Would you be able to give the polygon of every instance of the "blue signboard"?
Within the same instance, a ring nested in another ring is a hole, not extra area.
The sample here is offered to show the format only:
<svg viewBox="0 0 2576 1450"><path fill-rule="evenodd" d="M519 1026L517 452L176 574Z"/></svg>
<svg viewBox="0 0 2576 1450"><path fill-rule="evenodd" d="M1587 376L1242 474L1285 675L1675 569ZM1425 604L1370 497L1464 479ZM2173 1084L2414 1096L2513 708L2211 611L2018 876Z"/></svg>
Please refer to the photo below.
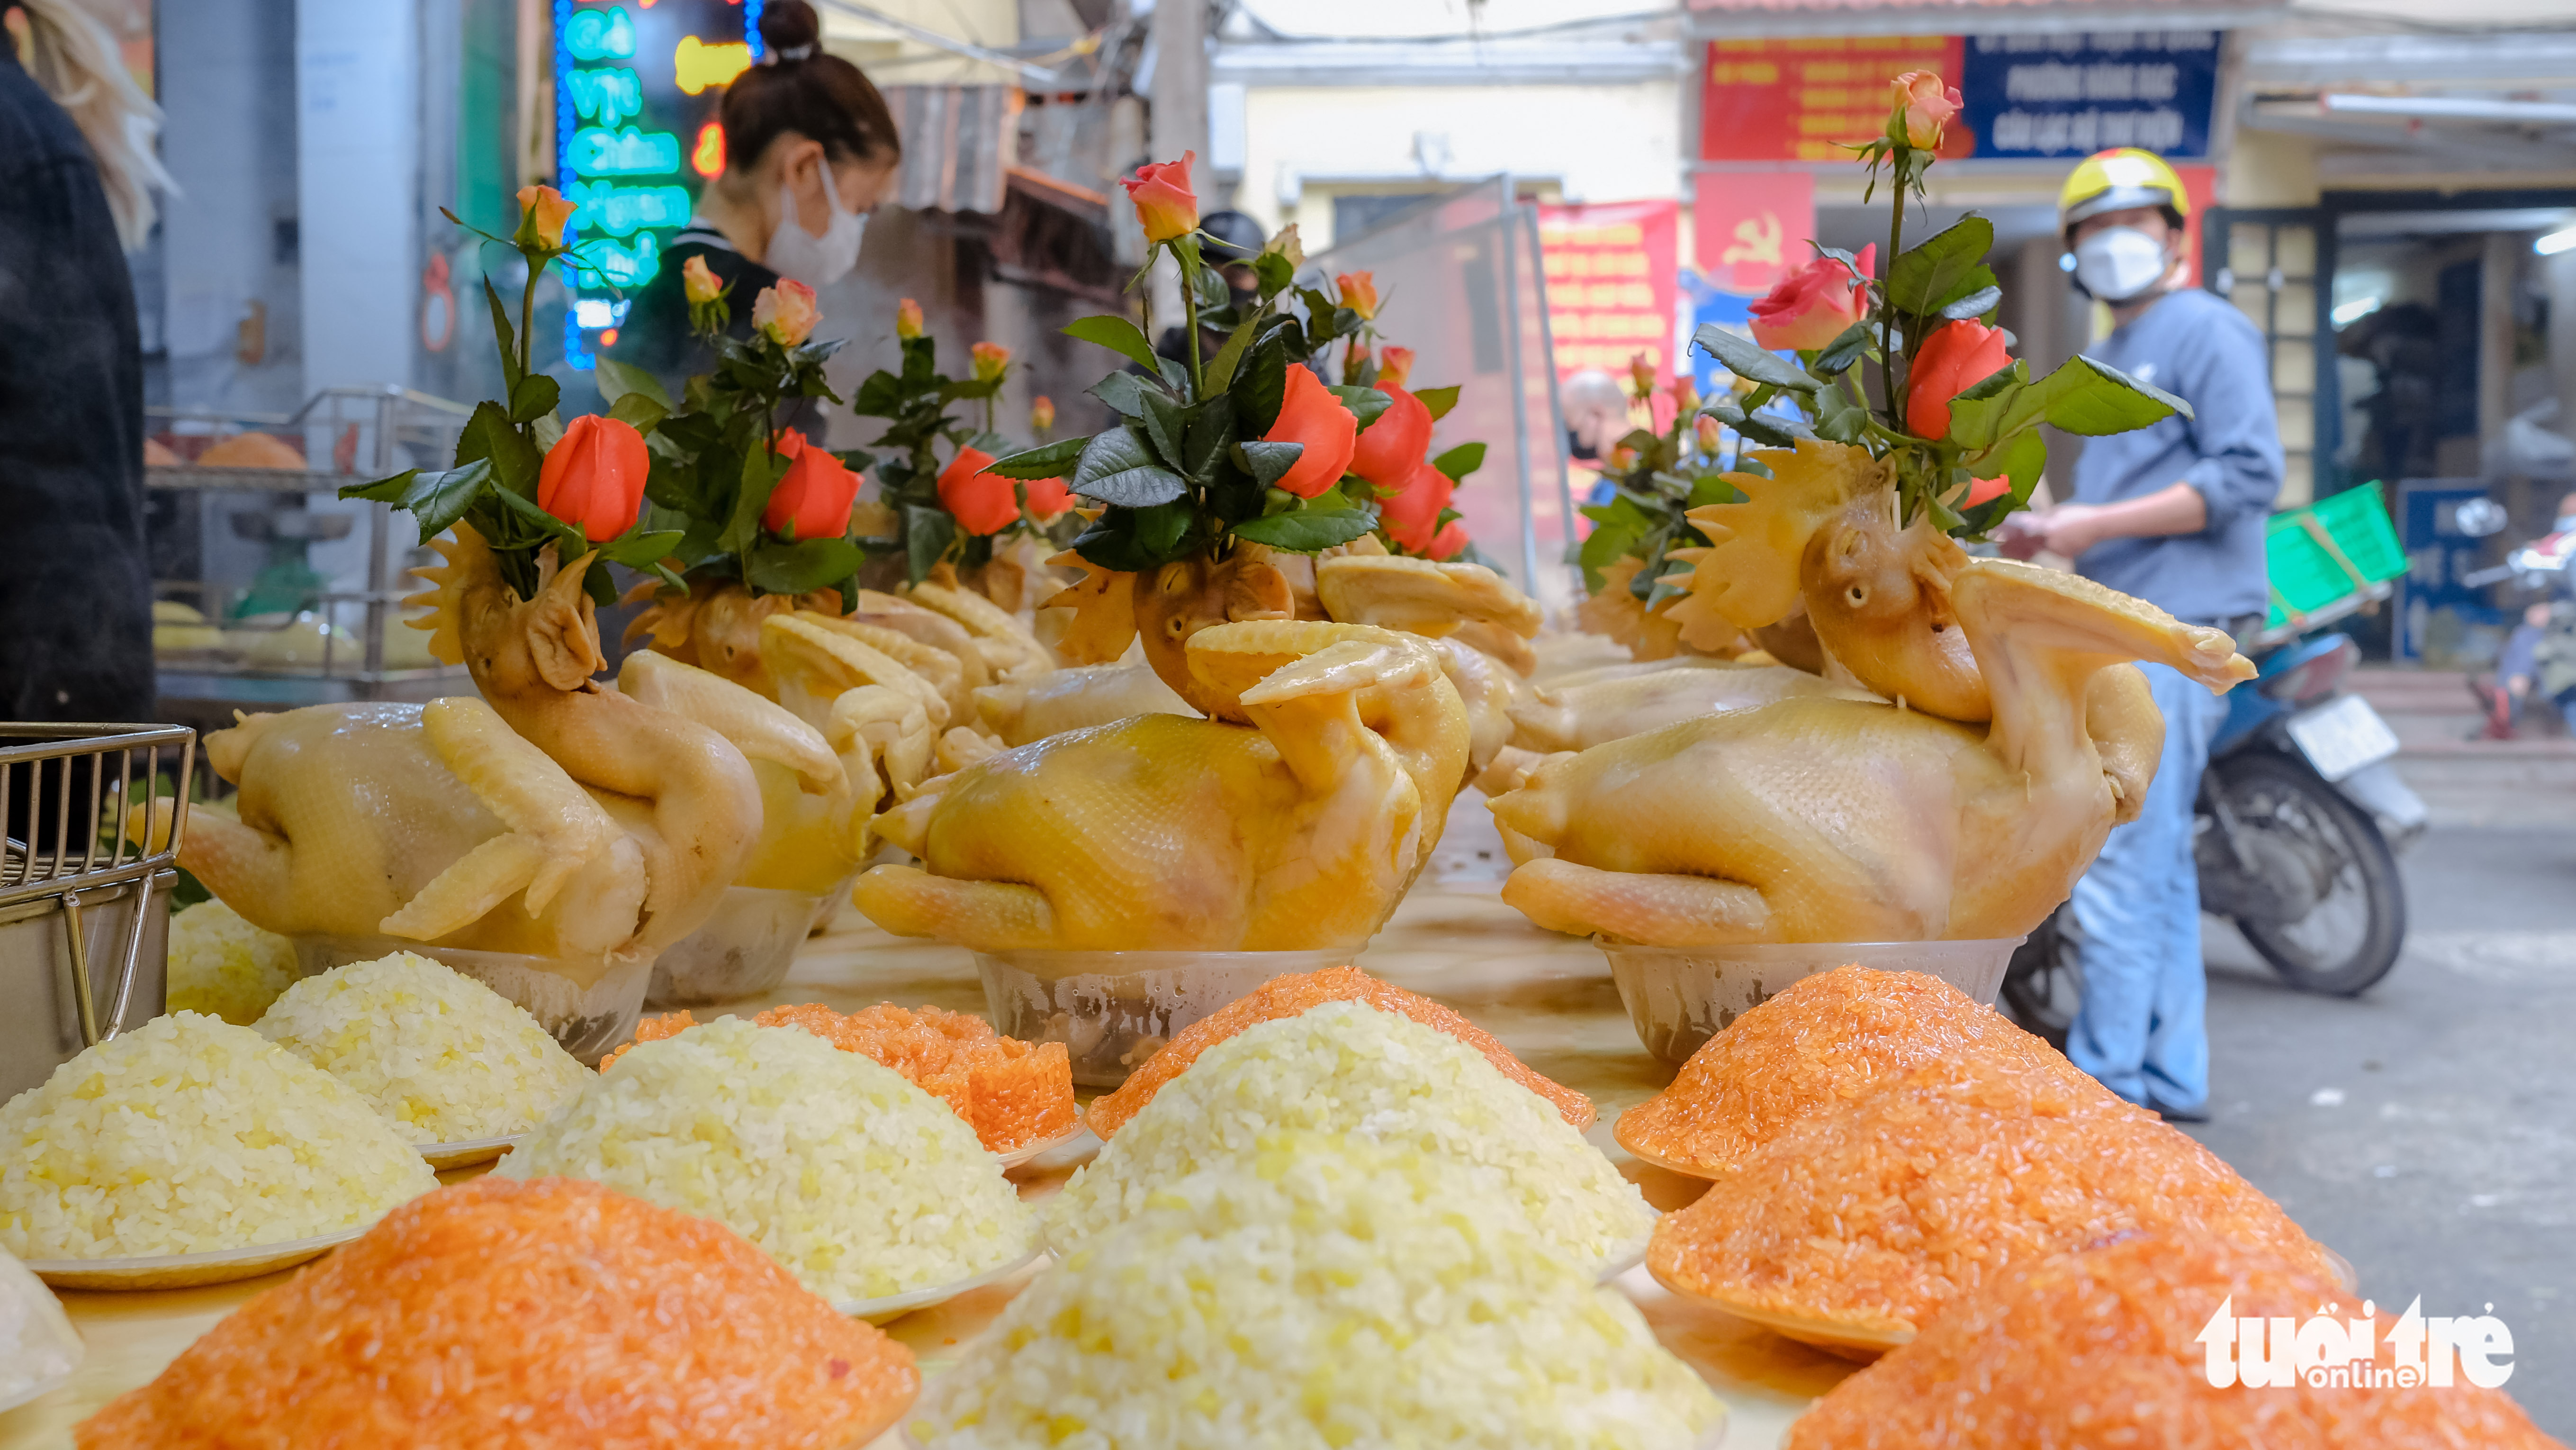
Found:
<svg viewBox="0 0 2576 1450"><path fill-rule="evenodd" d="M2139 147L2174 159L2207 157L2219 57L2219 32L2202 30L1977 35L1966 39L1961 71L1962 119L1974 133L1976 157L2079 157L2112 147Z"/></svg>

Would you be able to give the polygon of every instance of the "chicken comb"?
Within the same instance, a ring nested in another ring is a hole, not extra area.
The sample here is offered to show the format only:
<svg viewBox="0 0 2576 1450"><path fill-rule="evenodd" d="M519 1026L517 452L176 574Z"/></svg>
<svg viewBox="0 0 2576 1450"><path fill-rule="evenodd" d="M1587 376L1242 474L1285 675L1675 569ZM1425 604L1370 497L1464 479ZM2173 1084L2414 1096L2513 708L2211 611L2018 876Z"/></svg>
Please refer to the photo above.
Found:
<svg viewBox="0 0 2576 1450"><path fill-rule="evenodd" d="M1082 580L1039 602L1038 608L1071 608L1075 617L1056 644L1057 653L1070 665L1114 663L1123 656L1137 634L1132 595L1132 574L1104 569L1069 549L1046 560L1050 566L1074 566L1084 571Z"/></svg>
<svg viewBox="0 0 2576 1450"><path fill-rule="evenodd" d="M1888 486L1888 470L1858 447L1802 438L1793 449L1757 450L1752 456L1772 470L1769 478L1738 471L1724 476L1747 500L1692 509L1686 517L1712 540L1712 548L1670 551L1670 556L1693 564L1688 607L1676 606L1675 616L1689 628L1708 630L1720 619L1743 630L1764 627L1789 616L1799 601L1802 556L1812 535L1832 515L1869 492Z"/></svg>
<svg viewBox="0 0 2576 1450"><path fill-rule="evenodd" d="M430 630L429 653L443 664L456 665L465 662L460 629L465 589L476 579L489 577L496 569L487 544L471 525L459 520L450 533L430 540L428 546L442 558L444 565L413 568L412 575L433 587L403 599L404 608L427 607L435 612L425 617L405 619L407 627Z"/></svg>

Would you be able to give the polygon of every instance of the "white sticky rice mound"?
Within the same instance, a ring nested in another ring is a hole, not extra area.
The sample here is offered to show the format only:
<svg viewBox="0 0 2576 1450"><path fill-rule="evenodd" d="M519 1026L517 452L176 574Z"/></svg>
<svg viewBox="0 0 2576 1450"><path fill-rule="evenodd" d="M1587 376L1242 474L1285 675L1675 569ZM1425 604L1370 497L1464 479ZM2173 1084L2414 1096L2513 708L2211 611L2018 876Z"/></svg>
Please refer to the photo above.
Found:
<svg viewBox="0 0 2576 1450"><path fill-rule="evenodd" d="M1044 1445L1070 1450L1149 1445L1177 1450L1355 1446L1688 1450L1723 1420L1724 1408L1690 1368L1659 1346L1636 1307L1544 1242L1514 1205L1492 1202L1472 1165L1352 1137L1292 1132L1262 1134L1251 1153L1161 1186L1132 1219L1089 1242L1022 1292L955 1368L932 1382L907 1428L932 1450L989 1450Z"/></svg>
<svg viewBox="0 0 2576 1450"><path fill-rule="evenodd" d="M561 1176L587 1178L646 1201L721 1222L761 1247L816 1294L837 1301L879 1298L963 1280L1021 1259L1034 1247L1034 1221L999 1165L951 1108L890 1069L795 1027L760 1027L728 1016L631 1049L503 1160L496 1172L514 1178Z"/></svg>
<svg viewBox="0 0 2576 1450"><path fill-rule="evenodd" d="M260 1034L348 1084L416 1144L440 1144L498 1137L525 1131L570 1100L593 1078L527 1011L482 984L418 953L398 952L374 961L353 963L291 985L255 1025Z"/></svg>
<svg viewBox="0 0 2576 1450"><path fill-rule="evenodd" d="M1634 1251L1651 1232L1656 1214L1632 1185L1542 1098L1498 1072L1482 1054L1443 1032L1360 1003L1334 1001L1289 1018L1257 1025L1205 1051L1187 1071L1166 1085L1045 1207L1047 1239L1060 1253L1140 1212L1154 1192L1192 1172L1244 1158L1264 1135L1287 1128L1346 1135L1457 1159L1476 1168L1479 1198L1517 1204L1543 1237L1574 1260L1594 1266Z"/></svg>
<svg viewBox="0 0 2576 1450"><path fill-rule="evenodd" d="M219 1017L233 1025L251 1026L295 979L299 964L291 940L253 925L221 901L209 900L173 914L169 922L166 1008L169 1012L192 1011Z"/></svg>
<svg viewBox="0 0 2576 1450"><path fill-rule="evenodd" d="M367 1224L403 1201L438 1187L435 1176L401 1135L350 1088L252 1031L194 1012L164 1016L77 1055L38 1086L0 1105L0 1249L30 1260L144 1257L231 1250L298 1240Z"/></svg>

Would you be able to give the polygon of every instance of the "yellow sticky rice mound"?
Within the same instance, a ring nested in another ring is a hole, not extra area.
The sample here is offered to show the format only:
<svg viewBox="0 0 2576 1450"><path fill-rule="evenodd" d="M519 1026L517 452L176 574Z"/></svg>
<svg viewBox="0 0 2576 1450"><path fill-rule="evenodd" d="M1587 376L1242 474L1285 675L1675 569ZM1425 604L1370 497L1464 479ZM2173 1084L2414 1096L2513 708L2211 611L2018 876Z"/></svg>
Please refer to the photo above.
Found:
<svg viewBox="0 0 2576 1450"><path fill-rule="evenodd" d="M397 1130L348 1087L250 1030L190 1011L161 1017L77 1055L41 1084L0 1106L0 1249L30 1260L161 1256L237 1249L314 1237L369 1223L397 1204L437 1187L437 1179Z"/></svg>
<svg viewBox="0 0 2576 1450"><path fill-rule="evenodd" d="M173 914L169 922L166 1007L169 1012L191 1011L218 1017L234 1025L251 1026L295 978L299 964L290 939L254 926L221 901L210 900Z"/></svg>
<svg viewBox="0 0 2576 1450"><path fill-rule="evenodd" d="M347 965L288 987L255 1026L262 1035L352 1087L415 1144L440 1144L498 1137L525 1131L570 1099L593 1077L522 1007L438 962L408 951Z"/></svg>
<svg viewBox="0 0 2576 1450"><path fill-rule="evenodd" d="M1561 1254L1593 1266L1636 1247L1652 1230L1655 1216L1638 1191L1546 1101L1495 1068L1481 1052L1430 1026L1360 1003L1334 1001L1287 1019L1260 1024L1206 1050L1188 1071L1165 1086L1046 1207L1047 1238L1061 1253L1141 1212L1158 1189L1191 1173L1247 1158L1265 1134L1290 1129L1348 1135L1456 1160L1470 1169L1478 1201L1511 1203Z"/></svg>
<svg viewBox="0 0 2576 1450"><path fill-rule="evenodd" d="M833 1301L879 1298L967 1279L1025 1257L1034 1244L1033 1220L997 1161L947 1105L874 1060L841 1050L806 1031L723 1018L632 1049L503 1160L496 1172L519 1180L558 1175L592 1180L651 1203L716 1220L761 1247L813 1292Z"/></svg>
<svg viewBox="0 0 2576 1450"><path fill-rule="evenodd" d="M1659 1346L1636 1308L1550 1244L1467 1162L1343 1134L1259 1132L1244 1154L1158 1186L1136 1213L1030 1284L953 1370L935 1380L906 1428L929 1450L1096 1450L1149 1445L1162 1450L1300 1450L1321 1446L1551 1450L1688 1450L1721 1424L1725 1408L1687 1366ZM1181 1088L1175 1083L1117 1142L1139 1132ZM1510 1090L1553 1119L1550 1106L1514 1084ZM1199 1078L1220 1047L1179 1081Z"/></svg>

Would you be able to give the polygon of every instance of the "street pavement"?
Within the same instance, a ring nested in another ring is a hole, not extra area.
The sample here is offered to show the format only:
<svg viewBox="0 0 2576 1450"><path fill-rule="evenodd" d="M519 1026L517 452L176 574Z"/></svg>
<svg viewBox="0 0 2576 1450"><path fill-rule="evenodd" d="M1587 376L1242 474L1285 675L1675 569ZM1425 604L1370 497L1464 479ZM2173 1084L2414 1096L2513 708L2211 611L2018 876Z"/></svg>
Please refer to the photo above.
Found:
<svg viewBox="0 0 2576 1450"><path fill-rule="evenodd" d="M2512 1332L2515 1370L2505 1388L2547 1433L2576 1444L2576 811L2566 827L2434 828L2402 860L2411 919L2406 952L2391 976L2358 999L2319 998L2287 990L2229 925L2207 926L2213 1122L2189 1130L2357 1268L2363 1294L2394 1313L2421 1295L2425 1316L2495 1314Z"/></svg>

